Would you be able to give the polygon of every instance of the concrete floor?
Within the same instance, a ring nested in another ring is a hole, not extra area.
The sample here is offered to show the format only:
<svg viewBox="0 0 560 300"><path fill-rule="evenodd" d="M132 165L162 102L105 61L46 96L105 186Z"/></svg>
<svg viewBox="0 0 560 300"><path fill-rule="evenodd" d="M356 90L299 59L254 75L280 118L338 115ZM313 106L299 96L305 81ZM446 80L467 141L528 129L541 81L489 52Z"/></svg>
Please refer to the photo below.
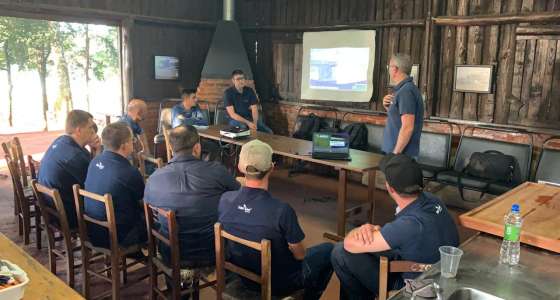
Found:
<svg viewBox="0 0 560 300"><path fill-rule="evenodd" d="M299 174L293 177L288 177L288 172L280 167L273 175L271 182L271 191L274 196L291 204L296 211L301 225L306 235L304 242L308 247L325 241L322 236L325 231L334 232L336 227L335 211L336 212L337 179L308 174ZM31 255L46 266L48 262L45 235L43 242L44 247L40 252L36 249L33 239L31 245L23 246L22 238L17 235L17 228L13 214L13 195L10 178L0 175L0 231L23 248ZM378 189L377 196L376 209L374 219L376 224L382 225L393 218L395 205L384 191ZM146 280L127 290L123 290L122 299L148 299L149 282ZM352 184L348 187L349 205L366 199L366 188L360 184ZM334 275L322 299L338 299L339 282ZM108 284L94 280L92 284L92 290L94 294L100 291L105 291L109 288ZM437 193L447 199L457 199L455 189L443 189ZM474 232L459 226L460 237L462 241L471 236ZM365 215L359 215L349 221L348 229L354 224L359 224L365 221ZM202 292L201 299L214 299L215 295L211 289ZM62 262L59 262L59 271L57 275L65 281L65 274ZM81 292L81 276L78 272L76 289ZM465 211L449 207L455 217ZM0 174L7 174L7 170L0 170Z"/></svg>

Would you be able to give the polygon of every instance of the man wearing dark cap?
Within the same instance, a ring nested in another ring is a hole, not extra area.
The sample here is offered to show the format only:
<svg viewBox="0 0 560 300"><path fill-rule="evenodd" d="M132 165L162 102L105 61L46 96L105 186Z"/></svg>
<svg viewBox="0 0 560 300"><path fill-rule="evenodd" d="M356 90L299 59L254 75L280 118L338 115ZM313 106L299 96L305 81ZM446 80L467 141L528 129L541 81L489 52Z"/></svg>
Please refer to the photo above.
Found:
<svg viewBox="0 0 560 300"><path fill-rule="evenodd" d="M459 242L457 228L451 216L442 202L432 194L423 191L423 180L421 171L417 163L411 158L403 154L386 156L380 163L380 169L386 176L386 185L389 195L397 204L396 215L395 219L381 227L376 225L366 224L351 231L345 238L343 243L338 244L333 251L331 258L334 269L341 283L341 299L373 299L378 292L378 281L380 252L391 260L406 260L421 263L432 264L439 261L439 247L445 245L457 246ZM414 278L418 273L396 273L389 275L388 289L394 289L402 287L404 279Z"/></svg>

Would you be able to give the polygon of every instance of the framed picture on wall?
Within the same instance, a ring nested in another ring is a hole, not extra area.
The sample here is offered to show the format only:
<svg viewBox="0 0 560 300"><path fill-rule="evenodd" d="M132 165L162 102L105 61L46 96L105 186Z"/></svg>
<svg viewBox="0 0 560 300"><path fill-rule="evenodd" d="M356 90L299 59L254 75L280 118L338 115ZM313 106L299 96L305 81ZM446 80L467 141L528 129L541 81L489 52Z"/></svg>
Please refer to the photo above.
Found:
<svg viewBox="0 0 560 300"><path fill-rule="evenodd" d="M410 76L413 78L413 82L414 82L416 86L418 86L419 78L419 64L413 64L411 68ZM388 87L393 87L396 85L394 81L392 81L390 77L389 72L387 72L387 77Z"/></svg>
<svg viewBox="0 0 560 300"><path fill-rule="evenodd" d="M482 93L492 93L493 75L493 65L456 65L454 75L454 91L457 92Z"/></svg>

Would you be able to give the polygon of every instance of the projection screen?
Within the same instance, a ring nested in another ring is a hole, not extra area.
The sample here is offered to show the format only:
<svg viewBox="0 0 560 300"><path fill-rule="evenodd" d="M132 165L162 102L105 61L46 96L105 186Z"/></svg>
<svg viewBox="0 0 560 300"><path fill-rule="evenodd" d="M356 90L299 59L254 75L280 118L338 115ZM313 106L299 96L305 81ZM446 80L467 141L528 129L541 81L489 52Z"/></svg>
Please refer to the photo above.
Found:
<svg viewBox="0 0 560 300"><path fill-rule="evenodd" d="M306 32L303 36L303 47L301 93L301 99L355 102L369 102L373 93L372 79L373 75L375 51L375 30L345 30L344 31Z"/></svg>

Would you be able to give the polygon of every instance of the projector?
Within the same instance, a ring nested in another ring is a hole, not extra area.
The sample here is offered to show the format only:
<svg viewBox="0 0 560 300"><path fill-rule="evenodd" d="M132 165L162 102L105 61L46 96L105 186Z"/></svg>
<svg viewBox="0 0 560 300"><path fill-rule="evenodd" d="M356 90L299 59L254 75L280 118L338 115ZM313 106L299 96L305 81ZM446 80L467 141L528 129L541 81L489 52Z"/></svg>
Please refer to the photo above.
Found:
<svg viewBox="0 0 560 300"><path fill-rule="evenodd" d="M242 138L250 136L251 134L250 130L248 128L244 128L237 126L233 126L220 130L220 135L223 136L234 139Z"/></svg>

